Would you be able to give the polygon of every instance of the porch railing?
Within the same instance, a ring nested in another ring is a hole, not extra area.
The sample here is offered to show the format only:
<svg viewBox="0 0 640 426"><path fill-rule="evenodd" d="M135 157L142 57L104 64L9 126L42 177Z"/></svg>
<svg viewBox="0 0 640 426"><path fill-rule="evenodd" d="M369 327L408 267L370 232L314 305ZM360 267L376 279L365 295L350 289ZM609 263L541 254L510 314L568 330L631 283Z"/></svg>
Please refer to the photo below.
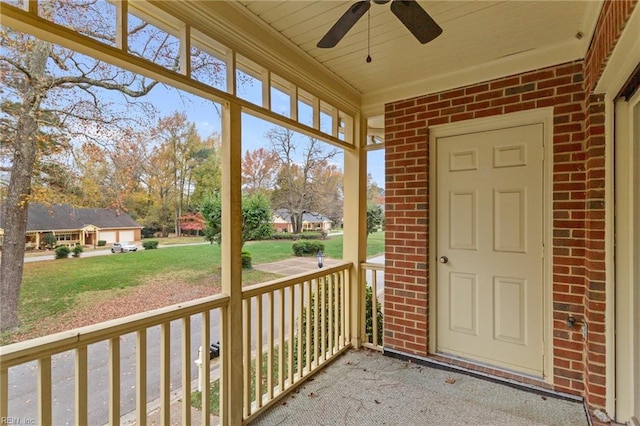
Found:
<svg viewBox="0 0 640 426"><path fill-rule="evenodd" d="M192 366L199 347L206 348L221 335L219 330L226 328L224 310L229 308L229 295L220 294L65 332L0 347L0 418L45 425L58 423L61 417L78 425L102 423L119 424L123 415L132 411L136 424L145 425L152 403L159 408L160 423L168 425L172 409L181 411L181 424L191 424L191 402L197 370ZM249 420L293 389L310 375L350 346L350 301L349 262L308 274L294 276L244 288L242 293L243 305L243 359L222 358L222 362L231 365L203 369L205 384L219 379L237 363L243 363L243 420ZM203 426L211 423L210 399L216 387L203 386L201 396ZM37 382L36 403L29 403L30 396L23 393L21 388L34 374ZM93 408L108 403L107 415L95 418ZM203 350L200 361L209 367L208 350ZM222 409L220 423L227 424L226 413ZM65 369L72 371L65 377ZM226 344L221 341L221 352Z"/></svg>
<svg viewBox="0 0 640 426"><path fill-rule="evenodd" d="M364 323L361 329L364 331L363 346L373 350L382 351L383 347L382 337L383 333L382 327L383 321L382 302L379 296L382 294L384 281L383 275L385 266L381 264L371 263L361 263L361 285L364 290L362 305L365 310Z"/></svg>
<svg viewBox="0 0 640 426"><path fill-rule="evenodd" d="M349 269L351 264L344 264L314 273L256 285L243 290L243 318L244 388L243 418L249 420L274 403L295 386L335 357L350 345L349 310L350 302Z"/></svg>

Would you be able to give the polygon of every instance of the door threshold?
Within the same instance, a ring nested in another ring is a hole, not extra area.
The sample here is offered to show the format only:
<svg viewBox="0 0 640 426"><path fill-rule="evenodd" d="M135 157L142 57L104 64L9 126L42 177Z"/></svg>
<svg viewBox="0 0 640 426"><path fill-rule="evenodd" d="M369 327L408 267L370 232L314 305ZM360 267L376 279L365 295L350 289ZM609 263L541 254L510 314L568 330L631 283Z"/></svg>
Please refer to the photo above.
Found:
<svg viewBox="0 0 640 426"><path fill-rule="evenodd" d="M557 391L553 389L553 385L544 381L537 377L484 365L464 359L442 354L431 354L427 357L424 357L398 352L385 348L383 352L384 355L430 367L464 374L502 384L515 388L547 396L575 402L583 402L583 398L580 396Z"/></svg>

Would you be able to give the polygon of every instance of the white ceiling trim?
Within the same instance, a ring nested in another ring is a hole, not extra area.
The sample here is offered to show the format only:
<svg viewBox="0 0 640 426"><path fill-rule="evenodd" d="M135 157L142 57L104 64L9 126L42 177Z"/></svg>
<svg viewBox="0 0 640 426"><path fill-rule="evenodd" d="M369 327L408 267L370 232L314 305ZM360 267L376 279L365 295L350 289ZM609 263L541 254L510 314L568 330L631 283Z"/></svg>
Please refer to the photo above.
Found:
<svg viewBox="0 0 640 426"><path fill-rule="evenodd" d="M587 2L581 27L583 32L583 42L584 46L583 57L586 56L587 51L590 45L598 20L602 7L604 3L604 0L593 0Z"/></svg>

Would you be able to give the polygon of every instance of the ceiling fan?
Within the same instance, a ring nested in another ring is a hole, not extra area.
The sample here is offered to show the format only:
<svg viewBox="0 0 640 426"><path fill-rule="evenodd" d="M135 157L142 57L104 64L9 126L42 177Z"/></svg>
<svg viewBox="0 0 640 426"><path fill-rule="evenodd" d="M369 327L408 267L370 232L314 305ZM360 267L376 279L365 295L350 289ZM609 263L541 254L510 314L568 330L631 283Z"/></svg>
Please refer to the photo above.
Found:
<svg viewBox="0 0 640 426"><path fill-rule="evenodd" d="M418 40L420 43L424 44L436 38L442 33L442 29L415 0L393 0L391 6L391 10L394 14ZM377 4L385 4L391 0L363 0L355 3L345 12L318 43L316 47L323 48L329 48L334 47L369 9L372 1Z"/></svg>

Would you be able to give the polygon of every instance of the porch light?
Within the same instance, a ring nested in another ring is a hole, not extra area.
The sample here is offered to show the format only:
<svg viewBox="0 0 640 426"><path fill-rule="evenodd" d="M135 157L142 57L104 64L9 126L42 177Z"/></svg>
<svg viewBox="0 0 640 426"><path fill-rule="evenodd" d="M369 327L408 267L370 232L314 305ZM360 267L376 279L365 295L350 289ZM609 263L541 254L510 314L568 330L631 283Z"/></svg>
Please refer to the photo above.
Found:
<svg viewBox="0 0 640 426"><path fill-rule="evenodd" d="M318 267L321 268L323 267L323 260L324 256L322 250L320 250L319 252L318 250L317 257Z"/></svg>

